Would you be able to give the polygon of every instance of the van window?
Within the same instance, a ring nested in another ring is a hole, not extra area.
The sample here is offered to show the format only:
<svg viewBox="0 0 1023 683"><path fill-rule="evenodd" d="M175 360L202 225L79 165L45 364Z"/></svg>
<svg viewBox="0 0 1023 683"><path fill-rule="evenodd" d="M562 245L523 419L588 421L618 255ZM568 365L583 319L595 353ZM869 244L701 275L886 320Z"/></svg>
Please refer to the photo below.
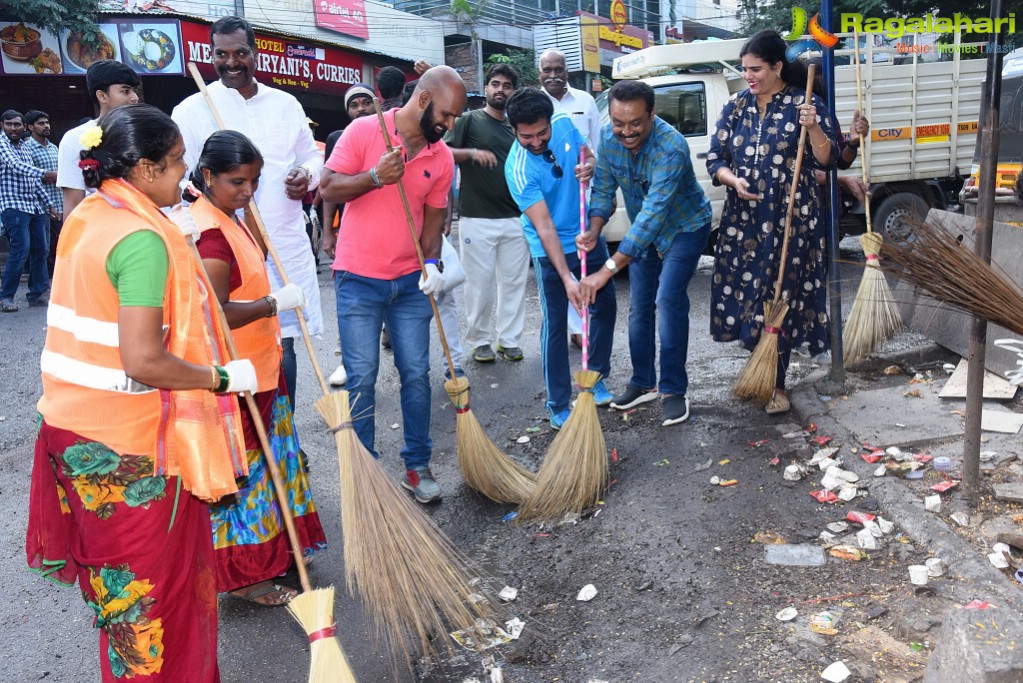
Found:
<svg viewBox="0 0 1023 683"><path fill-rule="evenodd" d="M663 86L655 89L655 106L657 115L675 128L686 137L707 135L706 95L704 83L698 82Z"/></svg>

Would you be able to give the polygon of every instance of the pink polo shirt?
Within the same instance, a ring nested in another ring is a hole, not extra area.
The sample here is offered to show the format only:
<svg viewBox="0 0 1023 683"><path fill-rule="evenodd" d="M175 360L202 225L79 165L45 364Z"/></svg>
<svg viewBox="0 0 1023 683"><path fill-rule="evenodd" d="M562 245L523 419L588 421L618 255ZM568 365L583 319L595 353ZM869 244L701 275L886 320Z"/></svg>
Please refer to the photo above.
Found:
<svg viewBox="0 0 1023 683"><path fill-rule="evenodd" d="M348 271L361 276L390 280L420 270L397 185L393 184L369 192L345 205L339 232L333 269ZM417 235L421 235L424 218L424 205L439 209L446 208L454 172L453 156L444 141L426 146L412 161L405 159L405 170L402 180L412 213ZM386 149L376 115L354 120L344 131L326 164L331 171L347 175L357 175L375 166ZM395 129L395 109L383 114L394 147L400 147L402 143Z"/></svg>

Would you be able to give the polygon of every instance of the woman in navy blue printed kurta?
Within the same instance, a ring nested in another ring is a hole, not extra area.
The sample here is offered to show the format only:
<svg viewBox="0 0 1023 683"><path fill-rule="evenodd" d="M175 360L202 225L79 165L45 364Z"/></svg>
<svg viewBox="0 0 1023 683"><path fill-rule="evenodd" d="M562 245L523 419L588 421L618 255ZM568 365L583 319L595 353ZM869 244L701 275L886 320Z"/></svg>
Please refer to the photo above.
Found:
<svg viewBox="0 0 1023 683"><path fill-rule="evenodd" d="M805 68L784 62L785 43L776 32L760 32L749 39L742 53L744 76L751 87L737 94L724 106L711 141L706 165L714 183L728 186L717 238L711 302L711 336L717 341L740 341L747 350L755 348L763 328L763 303L773 298L778 271L788 199L794 171L802 113L808 132L801 172L798 178L788 253L781 295L790 308L779 338L779 372L776 386L787 410L784 377L791 349L806 343L814 356L828 349L826 297L826 238L821 212L822 196L813 174L814 168L830 168L839 156L830 114L821 100L814 95L805 112Z"/></svg>

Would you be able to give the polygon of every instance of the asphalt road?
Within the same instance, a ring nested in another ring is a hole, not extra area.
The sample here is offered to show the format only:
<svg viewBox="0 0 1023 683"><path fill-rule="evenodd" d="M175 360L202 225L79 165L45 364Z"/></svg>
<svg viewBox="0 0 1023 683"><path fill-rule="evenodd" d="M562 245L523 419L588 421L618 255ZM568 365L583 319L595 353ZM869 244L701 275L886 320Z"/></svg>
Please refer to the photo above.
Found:
<svg viewBox="0 0 1023 683"><path fill-rule="evenodd" d="M619 455L602 515L537 537L535 527L505 525L501 518L512 508L483 501L461 483L454 457L454 413L441 384L442 359L436 344L432 352L436 375L433 408L434 468L447 497L429 513L460 547L501 581L522 588L514 608L538 633L505 661L505 681L672 680L754 680L771 671L769 644L762 607L783 593L802 594L828 590L823 578L780 572L767 581L748 569L754 560L748 539L763 526L794 531L820 523L820 510L807 495L793 496L767 464L767 452L754 451L748 443L795 427L734 400L729 389L748 356L734 346L709 342L709 270L703 268L691 283L692 315L689 367L694 418L686 424L660 428L658 406L636 412L625 421L619 413L601 413L607 442ZM97 646L89 612L77 591L50 584L25 569L24 534L39 381L38 358L45 335L45 309L25 309L0 317L4 401L0 408L0 564L5 594L0 604L0 651L5 665L0 680L97 682ZM356 600L344 593L336 449L312 407L317 387L307 358L301 356L297 428L311 463L313 492L331 547L311 567L315 585L338 585L337 622L341 642L361 681L458 681L483 674L476 655L393 675L386 654L375 648ZM538 343L541 318L535 285L531 278L522 363L465 364L473 388L473 407L492 439L506 451L535 466L552 437L545 419ZM257 607L225 597L220 602L220 664L224 682L305 681L310 660L300 629L283 610ZM396 371L384 353L378 396L378 445L386 469L398 480L400 437ZM610 387L620 391L629 376L625 319L628 311L628 277L618 276L619 314ZM327 374L335 367L335 334L330 332L317 342L319 361ZM843 297L846 316L861 272L846 265ZM328 320L333 322L331 282L326 268L320 281ZM601 594L591 603L576 603L575 594L586 583L594 583ZM709 488L707 480L714 472L740 480L738 487ZM794 358L793 373L808 373L810 359ZM531 427L541 427L526 445L513 442ZM696 466L711 459L712 469L694 474ZM806 670L806 680L817 680L818 670Z"/></svg>

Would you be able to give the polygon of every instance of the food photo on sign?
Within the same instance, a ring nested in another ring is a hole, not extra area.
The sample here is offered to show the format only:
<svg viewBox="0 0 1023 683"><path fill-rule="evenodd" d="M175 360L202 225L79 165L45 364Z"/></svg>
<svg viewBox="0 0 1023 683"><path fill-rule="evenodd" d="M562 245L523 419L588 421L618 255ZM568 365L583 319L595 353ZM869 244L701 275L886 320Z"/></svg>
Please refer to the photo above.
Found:
<svg viewBox="0 0 1023 683"><path fill-rule="evenodd" d="M0 48L2 69L7 75L61 74L63 70L58 37L54 34L34 25L21 22L0 22Z"/></svg>
<svg viewBox="0 0 1023 683"><path fill-rule="evenodd" d="M165 21L151 20L146 22L126 23L119 24L121 48L124 63L129 65L135 71L142 74L154 74L181 75L183 71L178 24L172 20Z"/></svg>
<svg viewBox="0 0 1023 683"><path fill-rule="evenodd" d="M84 74L90 65L97 61L105 59L114 59L123 62L119 48L118 28L116 24L104 23L99 25L99 30L93 34L83 34L77 31L62 32L60 41L64 62L65 72L71 74Z"/></svg>

